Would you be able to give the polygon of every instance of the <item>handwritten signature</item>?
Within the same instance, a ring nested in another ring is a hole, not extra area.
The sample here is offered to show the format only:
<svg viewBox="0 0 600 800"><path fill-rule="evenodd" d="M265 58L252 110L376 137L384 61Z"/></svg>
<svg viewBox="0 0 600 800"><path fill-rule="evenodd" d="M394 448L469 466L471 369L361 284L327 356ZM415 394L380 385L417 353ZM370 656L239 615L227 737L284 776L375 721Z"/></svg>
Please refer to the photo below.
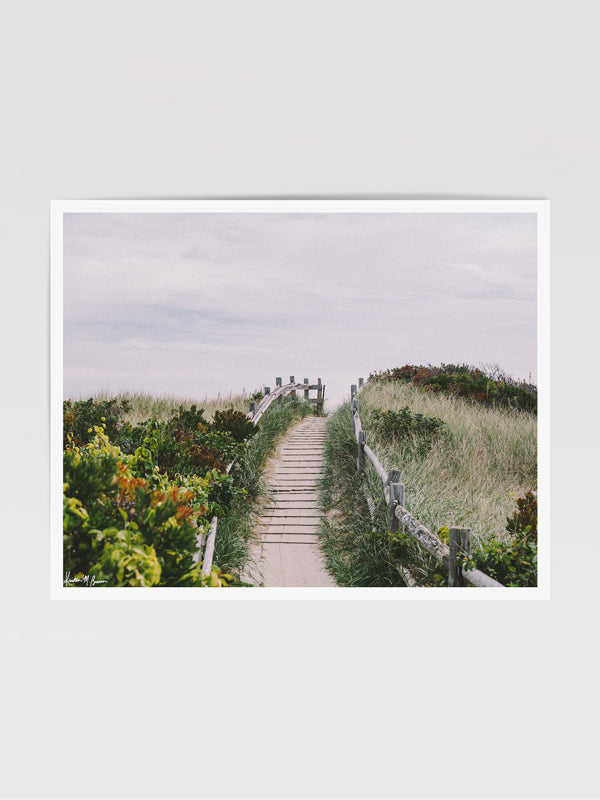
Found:
<svg viewBox="0 0 600 800"><path fill-rule="evenodd" d="M86 575L82 575L77 577L72 577L70 571L67 571L63 582L64 586L71 586L77 584L83 584L87 586L92 586L107 583L107 580L100 580L95 578L95 576Z"/></svg>

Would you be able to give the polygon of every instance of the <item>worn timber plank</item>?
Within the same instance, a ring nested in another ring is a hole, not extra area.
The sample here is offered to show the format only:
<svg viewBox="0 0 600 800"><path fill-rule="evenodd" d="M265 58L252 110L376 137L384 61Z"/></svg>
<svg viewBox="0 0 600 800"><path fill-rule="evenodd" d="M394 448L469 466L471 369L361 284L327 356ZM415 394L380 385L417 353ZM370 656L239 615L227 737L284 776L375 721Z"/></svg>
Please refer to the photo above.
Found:
<svg viewBox="0 0 600 800"><path fill-rule="evenodd" d="M266 470L267 493L270 498L261 515L256 527L258 539L253 554L259 574L257 582L265 586L336 586L335 582L326 570L317 535L322 518L322 512L319 505L318 486L322 474L325 433L325 418L308 417L294 427L283 442Z"/></svg>

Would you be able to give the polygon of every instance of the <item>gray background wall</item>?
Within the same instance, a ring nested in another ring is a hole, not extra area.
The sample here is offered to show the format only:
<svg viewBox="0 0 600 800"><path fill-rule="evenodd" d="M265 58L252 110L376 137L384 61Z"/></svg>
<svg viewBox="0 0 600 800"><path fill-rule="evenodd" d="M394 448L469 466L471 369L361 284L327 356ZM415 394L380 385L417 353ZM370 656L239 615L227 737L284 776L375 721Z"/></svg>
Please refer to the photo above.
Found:
<svg viewBox="0 0 600 800"><path fill-rule="evenodd" d="M596 346L598 134L596 12L595 2L226 2L56 2L3 3L0 24L2 101L0 206L2 289L2 591L3 797L590 797L599 795L594 728L598 713L596 474L594 452L598 443ZM325 602L296 597L283 603L241 603L218 595L197 603L49 601L49 393L49 202L51 199L305 196L549 198L552 205L552 590L550 601L393 603L370 599Z"/></svg>

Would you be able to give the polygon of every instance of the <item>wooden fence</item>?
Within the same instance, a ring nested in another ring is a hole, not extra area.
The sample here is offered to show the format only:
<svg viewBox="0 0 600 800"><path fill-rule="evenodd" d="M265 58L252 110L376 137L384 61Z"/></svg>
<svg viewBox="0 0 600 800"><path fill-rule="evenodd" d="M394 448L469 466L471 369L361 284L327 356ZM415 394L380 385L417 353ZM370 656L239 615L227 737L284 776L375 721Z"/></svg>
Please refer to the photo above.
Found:
<svg viewBox="0 0 600 800"><path fill-rule="evenodd" d="M281 377L276 378L276 387L272 392L269 386L264 386L263 398L258 405L255 401L250 401L250 408L247 417L256 425L265 412L274 401L282 402L284 394L295 394L302 391L304 400L315 403L318 411L322 413L325 394L325 387L322 383L320 377L317 381L317 384L309 384L308 378L304 378L303 383L296 383L294 376L290 376L290 382L283 387ZM310 398L310 391L316 391L316 398Z"/></svg>
<svg viewBox="0 0 600 800"><path fill-rule="evenodd" d="M319 413L323 411L325 392L325 386L319 377L316 384L309 384L308 378L304 378L303 383L296 383L294 376L290 376L289 384L283 385L281 376L275 379L276 385L272 392L269 386L264 387L262 400L258 403L254 401L249 401L249 410L247 417L255 426L274 402L281 403L286 394L296 395L302 391L304 400L315 403L316 409ZM212 567L217 530L217 516L211 519L208 534L200 534L197 540L198 548L193 561L197 564L203 554L202 574L206 576L210 574ZM230 472L234 462L230 462L226 469L226 474ZM310 391L316 391L316 397L310 398Z"/></svg>
<svg viewBox="0 0 600 800"><path fill-rule="evenodd" d="M444 543L408 512L404 506L405 498L405 486L400 480L401 474L398 469L385 470L376 455L366 443L366 431L363 429L359 415L359 400L358 395L364 384L364 380L360 377L358 385L352 384L351 389L352 430L357 443L357 471L364 474L365 466L365 456L371 462L383 485L383 493L388 510L388 523L391 532L395 532L402 524L402 530L409 533L432 555L448 569L449 577L448 586L455 587L469 584L479 587L503 587L503 585L484 573L476 569L462 569L463 556L471 557L471 529L467 528L451 527L449 545ZM410 575L403 569L404 577L411 583Z"/></svg>

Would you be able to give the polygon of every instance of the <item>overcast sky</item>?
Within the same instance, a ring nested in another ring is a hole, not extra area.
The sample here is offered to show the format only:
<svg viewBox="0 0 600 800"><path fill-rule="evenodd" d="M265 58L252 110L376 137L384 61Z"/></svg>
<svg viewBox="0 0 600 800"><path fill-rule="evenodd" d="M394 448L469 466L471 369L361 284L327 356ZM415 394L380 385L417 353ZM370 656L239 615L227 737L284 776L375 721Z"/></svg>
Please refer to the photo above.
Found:
<svg viewBox="0 0 600 800"><path fill-rule="evenodd" d="M331 404L342 399L359 376L367 378L370 372L407 364L445 363L496 364L515 377L536 380L536 215L519 213L67 213L64 218L64 398L86 398L97 392L140 391L200 399L274 384L276 376L324 380Z"/></svg>

